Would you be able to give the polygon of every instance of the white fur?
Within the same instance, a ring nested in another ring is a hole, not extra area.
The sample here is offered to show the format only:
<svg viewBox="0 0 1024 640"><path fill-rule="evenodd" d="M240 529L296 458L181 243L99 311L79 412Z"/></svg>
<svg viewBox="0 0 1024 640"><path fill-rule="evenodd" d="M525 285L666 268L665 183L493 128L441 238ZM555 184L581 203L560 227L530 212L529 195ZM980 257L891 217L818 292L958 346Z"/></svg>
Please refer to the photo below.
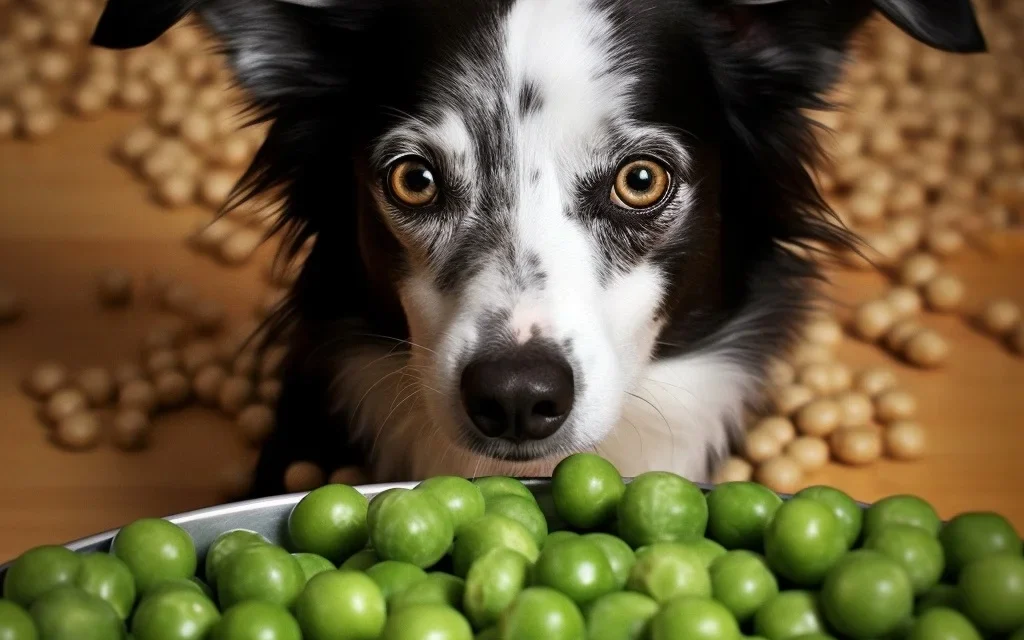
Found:
<svg viewBox="0 0 1024 640"><path fill-rule="evenodd" d="M653 468L673 470L700 480L705 477L708 448L721 453L727 446L726 424L737 418L750 383L741 366L721 353L707 352L649 365L661 325L654 319L667 285L658 269L645 263L602 283L598 240L582 222L566 215L575 179L596 167L617 166L604 126L613 121L637 140L653 140L685 162L686 153L671 136L653 127L629 120L630 97L636 78L623 60L632 59L614 40L608 19L585 0L518 0L493 37L510 81L501 96L494 93L495 78L467 64L453 63L452 78L438 92L432 128L426 119L411 118L381 139L380 148L401 154L440 149L470 185L479 173L471 138L454 101L465 99L481 104L507 103L513 119L512 162L516 199L510 212L517 253L536 255L545 276L543 286L518 287L495 257L454 293L441 292L434 284L433 264L448 253L451 239L477 222L472 200L458 225L410 220L397 215L381 192L376 202L412 259L412 273L400 284L399 295L408 319L412 346L409 358L372 347L345 359L337 387L344 392L340 409L357 410L353 434L369 446L376 479L419 478L445 473L473 476L494 473L547 475L558 457L572 451L597 449L630 475ZM571 341L570 359L583 381L569 418L550 445L526 445L528 451L548 457L530 463L511 463L468 452L461 445L468 422L459 402L459 378L466 354L486 347L489 336L478 335L481 317L497 310L510 311L512 333L522 342L535 330L558 345ZM672 231L684 226L692 195L686 185L680 185L667 211ZM542 106L524 119L516 114L517 95L526 81L538 87Z"/></svg>

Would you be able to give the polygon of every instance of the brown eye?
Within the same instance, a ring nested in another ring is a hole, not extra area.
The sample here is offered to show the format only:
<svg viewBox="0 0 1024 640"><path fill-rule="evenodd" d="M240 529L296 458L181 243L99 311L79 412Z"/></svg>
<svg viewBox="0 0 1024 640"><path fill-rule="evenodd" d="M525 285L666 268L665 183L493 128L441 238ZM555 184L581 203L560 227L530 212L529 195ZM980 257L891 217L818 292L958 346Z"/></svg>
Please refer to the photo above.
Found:
<svg viewBox="0 0 1024 640"><path fill-rule="evenodd" d="M611 196L612 200L620 206L633 209L643 209L654 205L661 201L667 192L670 181L669 175L665 168L651 160L642 159L630 162L620 168L616 177Z"/></svg>
<svg viewBox="0 0 1024 640"><path fill-rule="evenodd" d="M389 188L393 197L399 202L407 206L414 207L424 206L433 202L437 196L438 190L433 171L424 161L417 159L407 159L401 161L392 168L389 177Z"/></svg>

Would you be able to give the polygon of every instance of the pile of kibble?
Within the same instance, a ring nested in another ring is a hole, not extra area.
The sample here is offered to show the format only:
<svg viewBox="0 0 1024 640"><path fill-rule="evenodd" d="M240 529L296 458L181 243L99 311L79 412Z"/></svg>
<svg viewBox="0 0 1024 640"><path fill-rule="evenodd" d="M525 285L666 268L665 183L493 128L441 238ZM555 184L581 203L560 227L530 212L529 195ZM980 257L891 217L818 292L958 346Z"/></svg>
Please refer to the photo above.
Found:
<svg viewBox="0 0 1024 640"><path fill-rule="evenodd" d="M786 501L756 482L722 483L705 495L698 486L670 472L647 472L627 485L609 462L591 453L565 458L554 471L549 492L534 493L517 479L495 476L471 480L448 476L433 477L412 489L391 488L368 499L350 486L333 483L306 494L287 516L280 547L252 530L222 531L200 561L190 534L165 519L143 519L123 527L114 537L110 551L79 554L55 545L25 551L7 570L0 607L0 637L9 640L120 640L129 629L133 640L821 640L896 638L910 640L979 640L983 637L1024 639L1024 559L1021 539L1007 519L990 512L963 513L944 525L929 503L910 495L892 496L864 510L842 491L820 486L808 488Z"/></svg>
<svg viewBox="0 0 1024 640"><path fill-rule="evenodd" d="M766 402L752 409L747 439L717 471L716 480L756 480L782 492L795 490L825 464L867 465L879 459L914 460L926 453L927 427L916 421L916 402L889 368L851 369L835 353L844 336L871 343L906 366L940 370L956 346L927 322L931 314L956 314L992 338L992 345L1024 356L1024 328L1019 307L1008 298L994 298L980 308L965 307L966 285L957 277L957 257L972 248L984 250L994 235L1019 226L1024 198L1024 13L1019 2L983 0L975 2L991 53L962 57L927 49L882 20L864 29L843 85L833 95L839 111L811 114L830 129L821 139L835 161L817 172L822 191L842 222L864 237L863 251L839 256L830 269L882 269L891 285L857 304L849 321L826 308L806 326L803 341L771 368ZM85 49L84 42L102 4L98 0L11 0L0 31L8 36L0 45L0 135L39 139L56 128L59 111L91 118L108 107L141 111L143 120L112 144L114 157L149 186L157 202L171 208L197 202L211 210L211 217L186 239L188 246L231 266L246 263L255 253L276 210L253 203L215 218L266 132L264 127L242 128L237 113L244 96L232 85L229 71L198 24L186 21L146 48L123 52ZM217 407L239 424L239 434L258 444L271 427L273 405L281 385L272 371L283 354L276 347L262 364L250 349L229 353L221 342L239 346L254 324L244 320L216 339L196 324L195 313L219 316L217 303L208 300L205 310L189 308L189 285L179 283L167 291L176 320L156 328L143 347L142 363L70 374L58 363L45 363L29 376L28 390L44 404L56 443L83 450L95 445L102 427L95 410L116 402L118 409L108 424L115 443L127 449L144 447L154 411L166 411L193 401ZM255 311L262 318L282 301L301 264L301 257L282 268L268 268L269 288ZM306 489L324 481L326 473L301 460L288 474L290 489ZM25 311L17 294L0 285L0 323L17 319ZM232 493L243 485L244 472L230 470Z"/></svg>

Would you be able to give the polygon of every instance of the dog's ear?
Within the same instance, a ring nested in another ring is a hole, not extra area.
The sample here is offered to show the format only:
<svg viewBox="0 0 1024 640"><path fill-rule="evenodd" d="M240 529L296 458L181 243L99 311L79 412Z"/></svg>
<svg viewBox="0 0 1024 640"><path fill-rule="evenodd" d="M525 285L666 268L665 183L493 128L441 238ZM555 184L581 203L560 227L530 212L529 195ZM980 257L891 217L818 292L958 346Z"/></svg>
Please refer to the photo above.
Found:
<svg viewBox="0 0 1024 640"><path fill-rule="evenodd" d="M875 7L893 23L909 35L921 42L936 49L957 53L977 53L986 51L986 44L970 0L874 0Z"/></svg>
<svg viewBox="0 0 1024 640"><path fill-rule="evenodd" d="M357 16L366 12L364 2L349 0L108 0L90 42L95 46L117 49L133 48L151 43L191 12L195 13L216 37L240 83L257 103L272 104L286 98L316 95L337 85L344 76L335 66L345 63L349 56L338 55L346 40L343 31L354 28Z"/></svg>

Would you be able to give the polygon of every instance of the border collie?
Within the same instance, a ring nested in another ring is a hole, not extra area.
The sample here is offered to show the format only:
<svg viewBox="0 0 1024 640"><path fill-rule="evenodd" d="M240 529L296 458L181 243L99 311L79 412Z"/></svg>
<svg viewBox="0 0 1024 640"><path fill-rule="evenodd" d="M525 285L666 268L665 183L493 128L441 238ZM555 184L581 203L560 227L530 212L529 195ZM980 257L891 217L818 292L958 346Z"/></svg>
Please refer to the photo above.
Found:
<svg viewBox="0 0 1024 640"><path fill-rule="evenodd" d="M109 0L92 40L95 45L121 49L146 45L193 11L217 38L269 134L232 201L267 192L279 198L286 257L311 238L313 244L289 299L271 327L288 333L289 346L276 429L259 458L254 495L280 494L285 466L301 458L327 467L366 464L376 481L418 479L436 474L545 476L564 454L591 449L611 459L625 476L659 468L704 481L742 430L743 410L758 397L766 364L786 349L813 302L811 290L820 273L805 247L851 247L856 240L836 222L816 190L811 171L819 150L808 110L828 108L824 97L839 75L854 32L876 11L928 46L965 54L985 49L970 0L151 0Z"/></svg>

